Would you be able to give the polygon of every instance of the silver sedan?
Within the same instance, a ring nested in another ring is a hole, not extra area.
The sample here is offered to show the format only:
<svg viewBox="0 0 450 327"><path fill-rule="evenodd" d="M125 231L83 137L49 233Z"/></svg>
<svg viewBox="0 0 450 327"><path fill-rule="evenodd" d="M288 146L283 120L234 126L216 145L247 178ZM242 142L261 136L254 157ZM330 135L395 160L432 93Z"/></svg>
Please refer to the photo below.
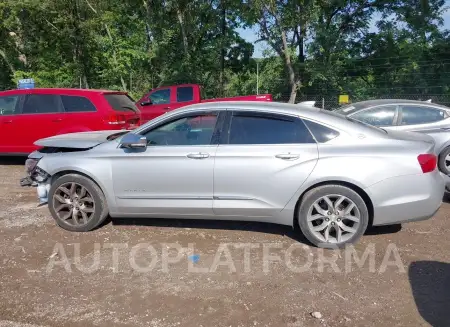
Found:
<svg viewBox="0 0 450 327"><path fill-rule="evenodd" d="M450 175L450 108L445 106L428 102L411 100L395 99L382 99L378 100L371 100L359 102L344 106L334 111L341 114L366 123L375 126L388 130L419 132L432 136L435 141L435 152L438 156L438 167L445 175Z"/></svg>
<svg viewBox="0 0 450 327"><path fill-rule="evenodd" d="M382 130L321 109L278 103L231 102L218 102L190 106L170 112L131 132L104 131L61 135L37 141L42 149L30 155L26 165L29 173L28 180L38 185L39 195L42 201L48 201L49 209L53 217L62 228L72 231L88 231L98 226L107 216L127 218L145 217L238 220L267 222L299 227L309 241L318 246L340 246L357 241L369 225L381 225L426 219L432 216L440 207L444 191L444 181L436 167L433 138L422 134Z"/></svg>

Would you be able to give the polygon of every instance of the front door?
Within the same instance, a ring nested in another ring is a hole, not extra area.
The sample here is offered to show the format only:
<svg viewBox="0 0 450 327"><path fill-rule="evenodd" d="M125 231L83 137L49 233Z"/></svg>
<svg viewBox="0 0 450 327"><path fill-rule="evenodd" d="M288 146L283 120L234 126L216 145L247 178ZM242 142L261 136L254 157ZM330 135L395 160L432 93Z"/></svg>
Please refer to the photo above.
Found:
<svg viewBox="0 0 450 327"><path fill-rule="evenodd" d="M17 126L17 121L16 121L19 109L20 100L20 96L16 95L11 95L7 96L0 96L0 153L19 153L23 151L23 150L20 146L18 139L19 135L25 132L20 130Z"/></svg>
<svg viewBox="0 0 450 327"><path fill-rule="evenodd" d="M224 219L233 219L233 217L243 217L247 220L264 220L260 217L270 217L282 210L311 173L318 159L318 152L317 145L305 125L299 118L290 116L242 111L230 114L226 123L229 127L229 134L222 139L217 151L214 173L214 213Z"/></svg>
<svg viewBox="0 0 450 327"><path fill-rule="evenodd" d="M118 149L121 153L113 161L114 190L118 207L121 214L163 217L203 217L208 218L212 216L213 178L214 161L217 148L217 141L212 141L218 113L201 113L180 114L141 134L147 138L148 145L145 150L134 150Z"/></svg>
<svg viewBox="0 0 450 327"><path fill-rule="evenodd" d="M172 87L167 87L169 88L164 88L155 90L149 93L148 97L141 102L146 105L141 106L141 117L143 124L155 118L164 114L169 111L174 109L171 105L174 101L172 91Z"/></svg>

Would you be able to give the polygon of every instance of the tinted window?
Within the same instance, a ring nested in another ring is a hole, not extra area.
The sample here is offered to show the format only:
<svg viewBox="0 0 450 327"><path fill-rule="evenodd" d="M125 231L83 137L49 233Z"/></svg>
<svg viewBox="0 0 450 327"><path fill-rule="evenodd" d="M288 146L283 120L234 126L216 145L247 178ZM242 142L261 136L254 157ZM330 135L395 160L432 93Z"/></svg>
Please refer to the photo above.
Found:
<svg viewBox="0 0 450 327"><path fill-rule="evenodd" d="M429 123L438 121L442 120L446 118L446 114L444 110L435 108L416 106L408 105L404 105L406 106L402 106L402 118L401 125L420 124Z"/></svg>
<svg viewBox="0 0 450 327"><path fill-rule="evenodd" d="M63 95L61 98L64 108L66 112L89 112L96 111L95 107L90 100L84 97L74 96L68 96Z"/></svg>
<svg viewBox="0 0 450 327"><path fill-rule="evenodd" d="M311 121L305 120L303 120L315 138L319 143L324 143L339 136L339 132L336 131L332 129Z"/></svg>
<svg viewBox="0 0 450 327"><path fill-rule="evenodd" d="M32 94L27 96L24 104L22 110L22 114L32 114L53 113L60 112L60 96L56 95Z"/></svg>
<svg viewBox="0 0 450 327"><path fill-rule="evenodd" d="M132 111L136 112L137 108L132 100L128 95L124 94L107 94L106 93L105 98L113 109L116 111Z"/></svg>
<svg viewBox="0 0 450 327"><path fill-rule="evenodd" d="M177 102L184 102L193 101L193 88L191 87L178 87L177 90Z"/></svg>
<svg viewBox="0 0 450 327"><path fill-rule="evenodd" d="M0 115L12 115L16 114L16 110L19 97L17 96L4 96L0 97Z"/></svg>
<svg viewBox="0 0 450 327"><path fill-rule="evenodd" d="M233 116L231 122L229 140L229 144L279 144L302 143L315 143L310 133L301 121L292 119L279 117L262 116L239 114Z"/></svg>
<svg viewBox="0 0 450 327"><path fill-rule="evenodd" d="M396 112L396 106L381 106L383 107L378 107L361 111L351 115L351 118L355 119L374 126L389 126L393 125L394 119Z"/></svg>
<svg viewBox="0 0 450 327"><path fill-rule="evenodd" d="M148 145L206 145L210 144L217 118L217 115L196 115L178 119L158 127L144 134L147 139Z"/></svg>
<svg viewBox="0 0 450 327"><path fill-rule="evenodd" d="M170 103L170 99L171 91L170 89L163 89L154 92L150 94L149 99L151 100L152 104L166 104Z"/></svg>

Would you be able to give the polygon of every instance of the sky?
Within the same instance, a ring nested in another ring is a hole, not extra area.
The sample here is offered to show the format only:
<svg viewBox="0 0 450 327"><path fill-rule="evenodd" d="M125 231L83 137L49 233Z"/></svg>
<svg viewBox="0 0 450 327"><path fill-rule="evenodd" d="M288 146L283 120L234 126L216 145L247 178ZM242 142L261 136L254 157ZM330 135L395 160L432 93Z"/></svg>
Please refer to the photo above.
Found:
<svg viewBox="0 0 450 327"><path fill-rule="evenodd" d="M266 47L267 49L267 45L263 42L259 42L255 43L258 38L258 32L256 28L250 29L238 29L238 31L242 38L243 38L254 45L254 49L253 58L259 58L263 57L263 52ZM443 29L450 29L450 9L447 9L443 16L444 22ZM379 16L378 17L374 17L371 27L372 32L377 30L375 23L378 20ZM450 0L445 0L446 7L450 7Z"/></svg>

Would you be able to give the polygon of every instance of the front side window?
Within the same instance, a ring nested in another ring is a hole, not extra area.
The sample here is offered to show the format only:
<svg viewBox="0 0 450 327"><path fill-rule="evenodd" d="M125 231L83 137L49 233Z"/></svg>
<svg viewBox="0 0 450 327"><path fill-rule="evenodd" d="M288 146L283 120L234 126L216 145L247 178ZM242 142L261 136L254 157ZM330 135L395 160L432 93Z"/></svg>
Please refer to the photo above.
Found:
<svg viewBox="0 0 450 327"><path fill-rule="evenodd" d="M397 110L396 106L385 106L368 109L361 111L351 115L351 118L358 120L370 125L377 126L391 126L394 124L394 120Z"/></svg>
<svg viewBox="0 0 450 327"><path fill-rule="evenodd" d="M16 110L19 97L17 96L1 96L0 99L0 115L14 115L18 112Z"/></svg>
<svg viewBox="0 0 450 327"><path fill-rule="evenodd" d="M178 87L177 90L177 102L186 102L193 101L193 87Z"/></svg>
<svg viewBox="0 0 450 327"><path fill-rule="evenodd" d="M171 91L170 89L161 89L163 90L158 90L150 94L149 99L152 103L153 104L166 104L170 103Z"/></svg>
<svg viewBox="0 0 450 327"><path fill-rule="evenodd" d="M155 128L144 134L147 139L148 146L171 146L175 145L179 146L198 145L210 145L212 137L217 119L217 114L209 114L207 115L196 115L180 118Z"/></svg>
<svg viewBox="0 0 450 327"><path fill-rule="evenodd" d="M422 124L436 122L445 119L447 116L445 111L441 109L437 108L432 108L423 106L405 105L402 108L402 116L401 125L405 125Z"/></svg>
<svg viewBox="0 0 450 327"><path fill-rule="evenodd" d="M85 97L77 96L70 96L62 95L61 98L65 111L66 112L95 112L96 110L95 106L94 106L90 100Z"/></svg>
<svg viewBox="0 0 450 327"><path fill-rule="evenodd" d="M60 112L60 99L59 95L41 94L31 94L26 97L25 102L22 109L22 114L34 114L55 113Z"/></svg>
<svg viewBox="0 0 450 327"><path fill-rule="evenodd" d="M315 143L310 133L302 122L294 118L278 116L255 115L243 113L241 114L234 114L231 121L229 137L229 144L282 144L305 143Z"/></svg>

